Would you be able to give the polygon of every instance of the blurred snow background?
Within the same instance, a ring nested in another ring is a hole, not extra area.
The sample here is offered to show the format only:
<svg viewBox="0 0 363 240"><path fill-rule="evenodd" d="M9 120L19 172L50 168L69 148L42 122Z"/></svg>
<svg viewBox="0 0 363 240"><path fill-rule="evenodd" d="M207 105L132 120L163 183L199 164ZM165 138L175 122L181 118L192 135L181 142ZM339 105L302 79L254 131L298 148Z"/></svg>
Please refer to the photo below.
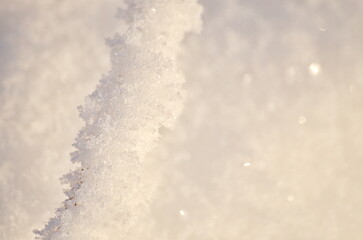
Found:
<svg viewBox="0 0 363 240"><path fill-rule="evenodd" d="M59 178L70 169L69 153L74 150L71 145L82 124L76 107L81 104L85 96L92 91L103 73L109 70L109 51L105 44L105 37L111 36L117 31L122 31L119 22L114 18L119 1L86 1L0 0L0 7L0 131L0 239L34 239L33 229L42 227L51 216L64 198Z"/></svg>
<svg viewBox="0 0 363 240"><path fill-rule="evenodd" d="M358 240L363 239L363 147L363 96L362 92L363 76L363 36L361 32L363 3L358 0L307 0L301 1L249 0L204 0L203 30L200 35L191 35L184 42L184 53L179 60L186 78L187 102L175 130L163 132L162 142L151 155L147 163L149 174L159 178L160 184L150 208L139 220L128 239L174 239L178 240L223 239L256 239L303 240L307 239ZM108 49L104 44L105 38L123 30L122 23L113 17L121 1L83 1L0 0L0 239L33 239L32 230L43 226L64 198L58 178L71 168L68 155L77 132L82 127L76 108L94 88L101 75L109 70Z"/></svg>

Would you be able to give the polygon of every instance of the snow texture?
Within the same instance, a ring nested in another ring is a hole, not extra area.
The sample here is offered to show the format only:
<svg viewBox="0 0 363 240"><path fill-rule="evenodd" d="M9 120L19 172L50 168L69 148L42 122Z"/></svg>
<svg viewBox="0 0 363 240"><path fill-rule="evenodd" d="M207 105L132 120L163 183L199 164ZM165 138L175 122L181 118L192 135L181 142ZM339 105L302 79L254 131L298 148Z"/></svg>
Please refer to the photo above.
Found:
<svg viewBox="0 0 363 240"><path fill-rule="evenodd" d="M32 239L32 229L41 229L63 197L56 179L70 167L67 155L72 140L81 124L77 119L75 108L94 87L98 76L112 68L79 110L85 125L77 138L72 159L79 168L63 177L63 183L72 185L66 192L68 198L44 230L38 231L38 239L213 240L361 240L363 235L363 161L363 93L363 61L360 54L363 50L362 34L359 30L363 24L363 3L359 0L201 0L203 25L201 34L184 35L191 30L199 30L201 7L191 0L160 0L119 2L91 0L67 1L3 0L0 17L1 46L0 187L0 239ZM116 32L121 33L107 42L111 47L111 68L107 63L102 38ZM118 6L117 16L124 21L113 22L112 18Z"/></svg>
<svg viewBox="0 0 363 240"><path fill-rule="evenodd" d="M362 92L363 61L360 54L363 50L362 34L359 30L363 24L363 2L351 0L347 1L322 0L316 1L236 1L205 0L200 2L204 7L202 35L192 36L186 40L186 50L182 59L183 69L187 80L185 87L188 97L183 113L174 130L165 137L154 153L154 161L151 170L163 178L148 213L143 218L133 230L130 239L165 240L315 240L321 239L338 240L352 239L359 240L363 238L363 193L362 189L363 177L363 96Z"/></svg>
<svg viewBox="0 0 363 240"><path fill-rule="evenodd" d="M102 73L109 69L108 49L103 40L117 31L122 32L122 28L114 17L119 1L110 0L94 1L90 5L88 0L47 1L39 0L0 0L0 7L0 239L14 240L35 239L32 230L42 228L65 197L59 180L71 167L68 153L72 151L71 145L82 126L76 107L81 104L85 96L93 91Z"/></svg>
<svg viewBox="0 0 363 240"><path fill-rule="evenodd" d="M40 235L39 239L108 239L125 238L130 228L141 213L147 209L153 187L149 179L144 177L142 166L147 154L153 149L160 136L159 130L163 128L171 128L181 111L183 104L182 84L184 80L181 74L176 61L180 46L186 32L199 30L201 9L194 0L185 1L143 0L141 1L129 1L128 13L133 17L125 19L132 24L124 36L116 36L108 42L112 49L112 68L108 75L103 77L96 89L86 100L85 105L79 108L81 117L85 122L85 127L80 131L74 145L78 150L72 154L72 161L80 164L79 168L63 177L63 181L70 184L70 188L65 192L68 197L64 202L64 206L58 209L56 217L51 219L43 231L35 231ZM173 11L178 8L178 15ZM124 16L122 9L119 15Z"/></svg>

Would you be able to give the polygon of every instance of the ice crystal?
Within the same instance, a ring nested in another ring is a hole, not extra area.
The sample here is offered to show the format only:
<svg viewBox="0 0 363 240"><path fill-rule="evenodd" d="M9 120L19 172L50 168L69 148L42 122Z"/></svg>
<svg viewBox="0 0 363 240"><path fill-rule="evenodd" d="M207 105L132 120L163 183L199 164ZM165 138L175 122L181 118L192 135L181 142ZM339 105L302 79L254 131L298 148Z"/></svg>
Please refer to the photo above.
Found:
<svg viewBox="0 0 363 240"><path fill-rule="evenodd" d="M70 184L70 188L65 192L69 198L63 202L64 206L58 209L56 217L50 220L44 230L35 232L40 235L39 239L113 239L125 237L137 218L147 207L152 189L152 184L141 173L146 156L154 147L160 136L159 129L172 127L183 106L183 94L182 85L184 80L177 65L180 43L187 32L199 30L201 9L195 0L181 1L149 0L151 1L132 1L129 11L132 18L125 19L131 23L128 31L122 36L117 35L108 42L111 47L112 68L107 76L103 77L96 89L86 100L84 105L79 107L80 115L86 125L79 133L74 145L78 150L72 154L72 161L80 164L80 168L63 177L63 181Z"/></svg>

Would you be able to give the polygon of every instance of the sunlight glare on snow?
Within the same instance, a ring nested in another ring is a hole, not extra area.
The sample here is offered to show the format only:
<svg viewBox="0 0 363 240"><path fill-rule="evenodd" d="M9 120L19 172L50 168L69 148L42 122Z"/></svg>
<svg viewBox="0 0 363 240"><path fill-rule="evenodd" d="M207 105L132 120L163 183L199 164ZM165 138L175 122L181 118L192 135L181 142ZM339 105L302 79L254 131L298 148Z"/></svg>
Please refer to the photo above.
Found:
<svg viewBox="0 0 363 240"><path fill-rule="evenodd" d="M320 73L321 67L319 63L314 62L310 64L309 67L310 74L314 76L318 75Z"/></svg>

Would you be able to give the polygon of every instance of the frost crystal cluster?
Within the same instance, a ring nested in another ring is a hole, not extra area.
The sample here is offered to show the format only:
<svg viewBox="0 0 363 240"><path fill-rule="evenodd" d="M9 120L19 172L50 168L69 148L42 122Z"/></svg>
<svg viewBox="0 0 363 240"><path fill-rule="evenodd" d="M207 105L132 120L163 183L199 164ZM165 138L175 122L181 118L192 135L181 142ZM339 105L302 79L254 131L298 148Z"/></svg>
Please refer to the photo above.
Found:
<svg viewBox="0 0 363 240"><path fill-rule="evenodd" d="M85 126L80 132L74 145L78 150L72 154L72 161L81 164L79 168L63 177L63 181L69 183L71 187L66 193L68 198L57 212L57 216L50 221L43 231L35 231L44 239L117 239L124 238L138 217L148 207L152 183L142 174L142 167L147 155L154 147L159 138L161 129L172 127L181 110L183 103L182 85L184 80L177 65L177 58L182 40L187 32L199 30L201 9L194 0L182 1L149 0L151 1L129 1L130 9L126 12L132 16L128 18L121 9L120 15L125 16L130 23L130 27L124 36L117 36L108 42L112 49L112 69L101 81L94 92L87 98L84 106L80 107L80 116L85 120Z"/></svg>

